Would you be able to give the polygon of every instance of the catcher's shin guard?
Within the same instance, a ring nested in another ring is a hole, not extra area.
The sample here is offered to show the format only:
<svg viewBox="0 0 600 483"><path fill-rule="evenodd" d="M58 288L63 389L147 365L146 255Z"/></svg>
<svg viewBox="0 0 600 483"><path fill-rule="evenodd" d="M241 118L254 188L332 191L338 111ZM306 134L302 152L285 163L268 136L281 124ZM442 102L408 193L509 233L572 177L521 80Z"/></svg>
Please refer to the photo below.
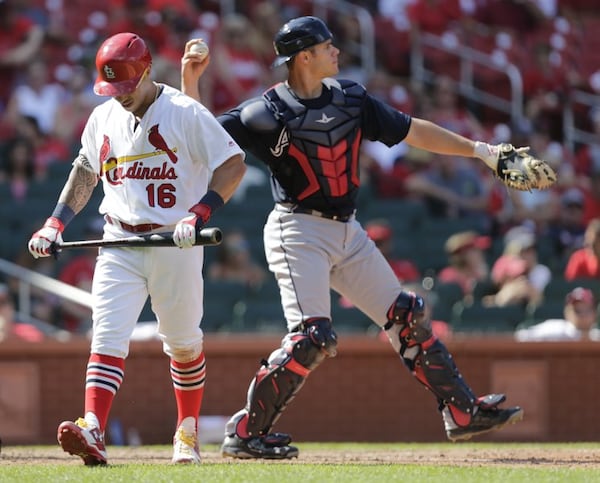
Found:
<svg viewBox="0 0 600 483"><path fill-rule="evenodd" d="M262 366L257 372L248 390L248 399L246 409L247 415L241 418L236 425L236 434L243 438L254 436L261 436L267 434L283 410L301 388L309 374L313 370L327 357L334 357L336 353L337 338L329 319L310 319L302 324L297 331L287 334L282 341L282 346L271 354L268 360L262 360Z"/></svg>
<svg viewBox="0 0 600 483"><path fill-rule="evenodd" d="M420 382L433 392L438 399L442 408L447 405L457 423L463 425L469 423L477 399L469 386L465 383L445 345L434 336L431 327L431 321L424 316L424 302L423 298L411 292L402 291L388 311L388 321L384 327L393 346L406 366Z"/></svg>

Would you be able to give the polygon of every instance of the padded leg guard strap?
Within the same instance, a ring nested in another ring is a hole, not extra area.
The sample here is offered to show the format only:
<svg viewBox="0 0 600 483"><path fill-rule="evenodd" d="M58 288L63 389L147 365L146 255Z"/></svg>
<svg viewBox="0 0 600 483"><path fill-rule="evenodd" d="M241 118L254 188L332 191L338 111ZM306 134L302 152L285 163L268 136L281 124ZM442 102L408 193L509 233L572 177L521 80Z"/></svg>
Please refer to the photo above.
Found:
<svg viewBox="0 0 600 483"><path fill-rule="evenodd" d="M263 360L262 365L251 384L248 392L247 415L238 422L235 432L242 438L267 434L282 412L302 386L310 373L327 357L333 357L336 353L337 337L331 326L331 321L327 319L314 319L306 322L300 327L298 332L289 333L282 341L282 346L271 354L268 360Z"/></svg>
<svg viewBox="0 0 600 483"><path fill-rule="evenodd" d="M445 345L433 335L430 322L424 315L424 302L421 297L411 292L401 292L397 299L388 312L388 322L385 327L392 344L406 366L420 382L433 392L440 402L440 406L449 405L469 419L477 398L469 387L464 381Z"/></svg>

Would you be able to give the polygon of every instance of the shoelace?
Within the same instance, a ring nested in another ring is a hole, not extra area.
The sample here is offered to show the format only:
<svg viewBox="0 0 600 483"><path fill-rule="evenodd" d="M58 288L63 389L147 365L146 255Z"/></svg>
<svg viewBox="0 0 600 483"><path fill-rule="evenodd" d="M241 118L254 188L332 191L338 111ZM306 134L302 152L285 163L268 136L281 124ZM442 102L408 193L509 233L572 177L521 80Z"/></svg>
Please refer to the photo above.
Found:
<svg viewBox="0 0 600 483"><path fill-rule="evenodd" d="M75 424L81 428L85 429L89 429L88 423L87 422L84 418L80 417L75 422Z"/></svg>
<svg viewBox="0 0 600 483"><path fill-rule="evenodd" d="M196 443L196 439L195 434L186 432L183 428L178 428L176 436L176 442L181 443L183 447L179 448L187 451L191 453L195 449Z"/></svg>

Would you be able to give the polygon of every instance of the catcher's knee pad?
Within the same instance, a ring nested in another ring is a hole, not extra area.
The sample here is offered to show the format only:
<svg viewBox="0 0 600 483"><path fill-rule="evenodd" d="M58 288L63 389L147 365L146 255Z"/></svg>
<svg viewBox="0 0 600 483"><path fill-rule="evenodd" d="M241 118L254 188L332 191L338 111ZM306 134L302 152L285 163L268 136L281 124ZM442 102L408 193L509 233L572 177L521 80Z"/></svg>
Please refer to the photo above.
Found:
<svg viewBox="0 0 600 483"><path fill-rule="evenodd" d="M281 348L273 352L258 371L249 388L247 409L248 417L240 422L245 428L238 427L238 433L246 433L250 436L256 436L268 433L275 422L288 403L302 386L310 373L327 357L333 357L336 353L337 337L332 328L331 321L327 319L312 319L305 322L299 327L297 332L292 332L284 338Z"/></svg>
<svg viewBox="0 0 600 483"><path fill-rule="evenodd" d="M423 298L411 292L402 291L388 311L388 321L384 327L387 332L394 347L398 352L404 363L420 382L430 389L436 396L441 404L449 404L464 412L469 412L476 401L476 397L464 381L445 345L434 336L431 327L431 322L425 315L424 310L425 306Z"/></svg>

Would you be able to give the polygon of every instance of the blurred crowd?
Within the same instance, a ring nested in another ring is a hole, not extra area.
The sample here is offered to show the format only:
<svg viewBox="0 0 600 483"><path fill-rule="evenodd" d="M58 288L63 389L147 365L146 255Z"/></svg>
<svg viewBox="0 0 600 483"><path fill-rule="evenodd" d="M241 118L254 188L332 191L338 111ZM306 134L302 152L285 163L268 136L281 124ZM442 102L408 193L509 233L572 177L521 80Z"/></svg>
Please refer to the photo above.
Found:
<svg viewBox="0 0 600 483"><path fill-rule="evenodd" d="M487 304L541 303L544 287L554 276L572 280L582 277L600 278L600 144L565 143L563 107L574 90L600 97L600 14L595 0L359 0L350 2L370 14L374 22L375 70L371 73L363 69L356 46L366 42L352 9L328 17L340 55L340 77L349 76L365 84L370 93L413 115L431 120L462 135L492 143L506 142L530 147L533 154L554 164L560 180L551 190L540 192L508 192L478 159L438 157L400 145L390 148L371 142L362 143L362 182L374 199L420 201L431 219L478 219L478 233L458 233L445 244L449 265L439 272L440 281L456 280L467 294L484 279L494 288L484 295ZM313 2L300 0L226 2L235 4L237 14L223 14L219 0L108 0L102 3L77 0L0 0L0 190L3 205L25 206L53 166L69 164L78 150L81 131L92 109L104 100L92 93L95 50L106 37L120 31L134 31L147 41L154 57L153 74L155 80L179 87L180 59L186 40L197 37L205 38L211 49L211 66L201 80L202 102L216 115L282 79L282 71L269 69L274 56L272 40L275 33L288 18L315 13ZM430 82L411 82L411 46L426 33L438 35L448 47L477 49L493 56L496 69L475 68L474 81L477 88L508 99L511 89L502 70L509 62L517 66L523 79L523 119L513 120L506 114L462 96L458 80L460 74L456 56L424 48L425 66L436 74ZM241 274L238 260L228 264L228 253L240 253L245 244L244 234L233 234L208 274L221 278L231 276L257 285L265 276L259 263L242 262L251 273ZM76 307L62 306L58 312L56 301L40 296L40 311L35 315L70 332L87 331L89 314ZM55 263L46 272L84 289L91 276L94 256L76 260L65 273L58 273ZM575 126L595 136L600 135L600 104L574 109ZM409 283L421 280L420 268L408 258L394 262L399 277ZM492 264L475 251L488 249L490 239L503 239L506 248ZM380 220L368 228L373 237L391 237L393 220ZM537 258L538 241L550 242L552 263ZM19 263L30 265L23 256Z"/></svg>

